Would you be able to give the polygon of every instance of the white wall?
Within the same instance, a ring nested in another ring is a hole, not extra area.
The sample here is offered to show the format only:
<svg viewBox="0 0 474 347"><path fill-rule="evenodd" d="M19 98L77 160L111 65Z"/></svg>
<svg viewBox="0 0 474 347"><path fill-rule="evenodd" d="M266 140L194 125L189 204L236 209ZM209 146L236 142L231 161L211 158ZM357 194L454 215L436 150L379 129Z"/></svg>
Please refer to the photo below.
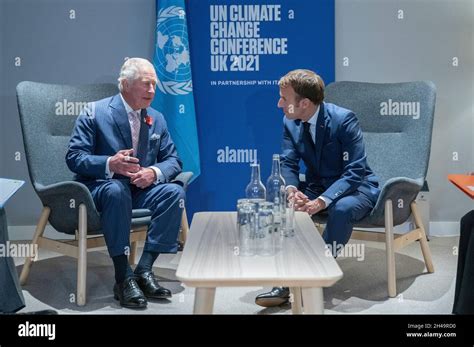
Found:
<svg viewBox="0 0 474 347"><path fill-rule="evenodd" d="M430 188L430 219L435 223L438 234L443 228L442 223L447 221L446 228L452 230L452 222L458 222L465 213L474 208L474 202L447 180L447 175L453 173L466 173L474 170L474 39L474 0L336 0L336 81L349 80L373 82L398 82L420 80L431 80L437 85L437 99L430 161L427 180ZM343 66L343 57L349 57L349 66ZM453 57L458 57L458 66L453 66ZM403 19L399 19L399 10L403 10ZM454 152L457 152L458 160L453 160Z"/></svg>

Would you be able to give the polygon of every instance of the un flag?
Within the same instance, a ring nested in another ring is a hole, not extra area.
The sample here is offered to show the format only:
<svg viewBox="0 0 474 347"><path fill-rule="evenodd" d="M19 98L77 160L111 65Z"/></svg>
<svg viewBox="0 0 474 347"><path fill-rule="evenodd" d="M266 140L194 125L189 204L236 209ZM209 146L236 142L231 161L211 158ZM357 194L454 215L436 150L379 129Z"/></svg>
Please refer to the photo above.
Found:
<svg viewBox="0 0 474 347"><path fill-rule="evenodd" d="M194 180L200 173L200 166L199 147L196 122L191 67L186 18L185 0L157 0L157 9L156 32L155 50L153 62L158 78L156 94L152 106L162 112L167 122L170 133L184 166L183 171L192 171Z"/></svg>

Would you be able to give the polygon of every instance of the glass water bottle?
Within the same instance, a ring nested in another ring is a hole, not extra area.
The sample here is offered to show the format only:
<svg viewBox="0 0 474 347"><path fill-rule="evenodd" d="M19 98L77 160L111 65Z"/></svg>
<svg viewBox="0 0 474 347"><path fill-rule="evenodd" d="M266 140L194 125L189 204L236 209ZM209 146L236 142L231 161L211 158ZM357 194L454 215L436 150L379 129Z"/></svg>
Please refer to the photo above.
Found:
<svg viewBox="0 0 474 347"><path fill-rule="evenodd" d="M245 193L246 193L246 198L251 199L266 199L266 191L265 187L261 181L260 174L260 165L256 163L253 163L250 165L251 169L251 179L249 184L247 185Z"/></svg>
<svg viewBox="0 0 474 347"><path fill-rule="evenodd" d="M280 163L280 158L279 154L273 154L272 170L271 174L268 178L266 184L267 197L267 201L274 203L274 221L275 225L279 230L281 222L282 214L285 208L286 195L285 186L285 179L281 176Z"/></svg>

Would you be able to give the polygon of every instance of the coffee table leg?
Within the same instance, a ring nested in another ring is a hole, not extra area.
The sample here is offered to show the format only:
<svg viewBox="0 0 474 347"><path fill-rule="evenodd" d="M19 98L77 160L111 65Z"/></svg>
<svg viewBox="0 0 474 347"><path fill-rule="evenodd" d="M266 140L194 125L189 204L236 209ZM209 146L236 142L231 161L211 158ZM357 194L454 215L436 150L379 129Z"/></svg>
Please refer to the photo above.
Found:
<svg viewBox="0 0 474 347"><path fill-rule="evenodd" d="M291 301L292 314L301 314L303 313L302 308L301 289L300 287L290 287Z"/></svg>
<svg viewBox="0 0 474 347"><path fill-rule="evenodd" d="M214 301L216 288L202 288L200 287L195 289L194 310L194 314L212 314L213 310Z"/></svg>
<svg viewBox="0 0 474 347"><path fill-rule="evenodd" d="M323 314L324 312L323 288L302 288L302 294L304 305L304 312L307 314Z"/></svg>

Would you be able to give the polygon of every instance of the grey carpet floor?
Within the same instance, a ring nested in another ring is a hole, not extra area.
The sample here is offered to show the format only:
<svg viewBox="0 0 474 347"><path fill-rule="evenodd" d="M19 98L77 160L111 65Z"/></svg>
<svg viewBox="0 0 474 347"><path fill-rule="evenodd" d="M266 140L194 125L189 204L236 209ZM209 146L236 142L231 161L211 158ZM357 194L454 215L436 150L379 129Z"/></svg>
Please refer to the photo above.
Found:
<svg viewBox="0 0 474 347"><path fill-rule="evenodd" d="M432 238L429 243L436 273L427 274L422 258L421 250L418 243L411 244L396 254L397 288L399 295L395 298L388 298L386 286L386 268L384 244L374 242L362 241L365 245L365 257L361 262L354 258L338 258L338 263L345 276L333 286L324 290L325 314L450 314L452 309L457 261L456 249L459 237ZM75 303L76 265L75 259L39 249L39 260L34 263L27 283L23 288L26 306L21 312L52 309L64 314L192 314L195 288L183 286L175 277L175 272L179 262L180 255L160 255L153 271L160 278L160 284L170 289L174 296L169 300L158 300L149 302L147 310L136 311L120 307L113 298L112 291L114 280L114 272L112 263L105 250L88 253L87 295L87 305L79 308ZM263 308L254 304L255 296L269 289L260 287L241 287L237 288L217 288L216 293L214 312L220 314L291 314L291 305L272 308ZM17 270L21 271L23 259L15 259Z"/></svg>

